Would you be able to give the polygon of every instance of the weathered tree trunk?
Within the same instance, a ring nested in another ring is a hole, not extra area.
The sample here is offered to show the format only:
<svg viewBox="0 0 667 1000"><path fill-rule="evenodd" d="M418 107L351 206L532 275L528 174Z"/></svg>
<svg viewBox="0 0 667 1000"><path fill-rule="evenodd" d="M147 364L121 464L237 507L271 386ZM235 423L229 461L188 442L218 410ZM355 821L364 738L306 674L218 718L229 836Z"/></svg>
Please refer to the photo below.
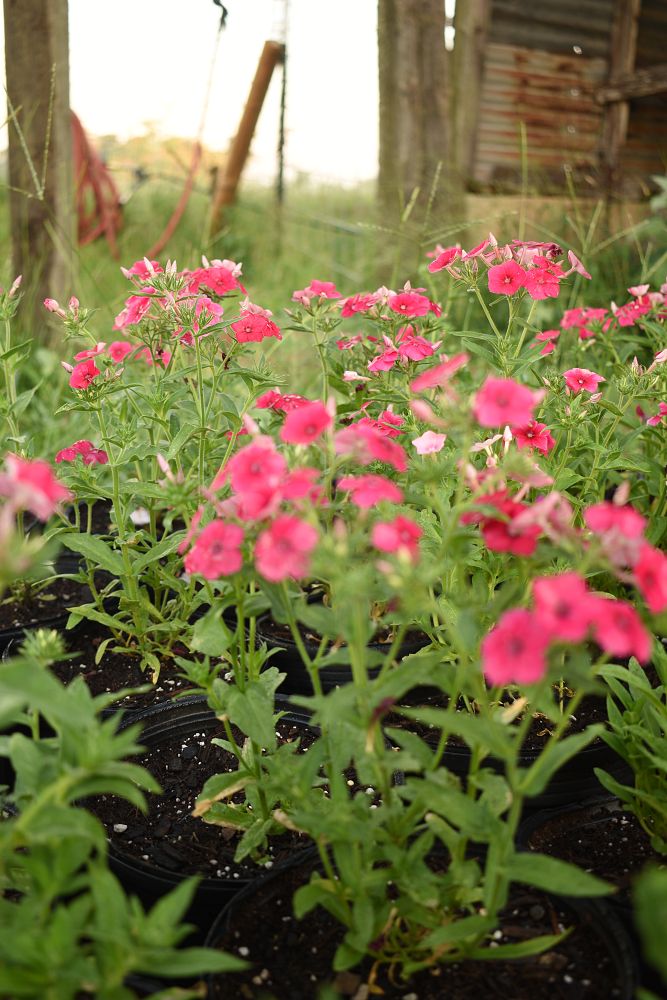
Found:
<svg viewBox="0 0 667 1000"><path fill-rule="evenodd" d="M46 316L42 304L44 297L66 298L71 290L73 249L75 239L72 164L72 145L69 100L68 0L4 0L5 49L8 99L10 212L13 273L23 273L26 296L20 316L25 333L46 340Z"/></svg>
<svg viewBox="0 0 667 1000"><path fill-rule="evenodd" d="M383 226L390 230L382 236L386 249L380 264L393 263L392 281L403 280L412 274L425 249L463 219L463 204L461 178L452 148L447 79L447 53L444 42L445 14L443 0L378 0L378 17L380 120L379 195Z"/></svg>

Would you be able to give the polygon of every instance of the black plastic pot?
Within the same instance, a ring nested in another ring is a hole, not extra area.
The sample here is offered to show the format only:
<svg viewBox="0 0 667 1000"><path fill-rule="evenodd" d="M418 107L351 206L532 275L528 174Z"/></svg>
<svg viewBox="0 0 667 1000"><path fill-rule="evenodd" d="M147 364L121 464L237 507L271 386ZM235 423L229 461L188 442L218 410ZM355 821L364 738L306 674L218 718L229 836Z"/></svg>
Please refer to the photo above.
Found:
<svg viewBox="0 0 667 1000"><path fill-rule="evenodd" d="M220 723L207 705L205 697L195 696L181 703L158 704L123 721L123 727L143 720L145 726L139 741L143 747L154 748L170 744L196 732L220 732ZM159 868L134 857L124 851L121 839L112 835L109 842L109 866L127 891L138 896L146 906L152 905L181 882L185 876L163 868ZM184 919L198 927L197 942L202 940L212 921L226 903L242 889L265 873L259 868L257 874L247 878L217 878L203 877L197 887L192 904ZM300 713L291 711L285 714L286 720L308 729L308 717Z"/></svg>
<svg viewBox="0 0 667 1000"><path fill-rule="evenodd" d="M555 897L551 897L567 914L569 919L586 933L596 937L608 954L614 969L615 1000L630 1000L634 997L639 977L637 955L622 923L612 909L604 901ZM258 880L239 893L227 904L213 924L205 941L207 947L219 947L233 952L230 939L240 922L241 914L257 916L256 920L272 914L274 903L285 898L292 889L292 871L296 865L303 865L302 884L306 883L318 862L314 852L310 857L298 860ZM252 981L258 984L257 992L246 984L242 994L238 978L233 974L208 976L208 996L210 1000L243 995L249 999L274 1000L275 995L256 978ZM275 935L267 949L274 949L271 953L257 956L250 955L248 960L254 962L256 974L270 966L270 961L287 962L294 943L286 939L291 930L286 926L284 948L276 950ZM293 978L294 989L288 998L314 996L317 986L311 982L302 983ZM522 963L516 962L516 984L520 988ZM408 983L400 991L400 996L413 995ZM318 939L314 933L313 940L327 942L327 936ZM597 970L592 967L590 976L595 977ZM270 929L276 926L275 917ZM443 998L446 989L443 983ZM240 939L236 944L244 944Z"/></svg>
<svg viewBox="0 0 667 1000"><path fill-rule="evenodd" d="M256 632L258 641L263 642L271 649L276 650L271 658L271 664L287 675L281 686L281 692L286 695L302 694L309 695L313 693L309 674L302 660L298 649L291 636L276 635L274 631L275 624L269 615L264 615L257 620ZM323 667L318 671L323 691L327 692L352 680L351 668L345 664ZM414 653L429 643L426 636L412 636L408 635L398 651L397 660ZM314 658L320 646L312 640L304 638L304 645L309 655ZM368 648L376 652L387 653L388 645L370 642ZM371 677L377 675L379 668L371 668L368 673Z"/></svg>
<svg viewBox="0 0 667 1000"><path fill-rule="evenodd" d="M517 834L517 846L525 850L545 851L549 836L559 839L565 836L575 838L581 843L583 834L596 843L596 857L586 857L587 866L592 872L615 883L618 891L608 898L608 903L622 922L640 958L639 964L641 985L658 996L663 996L664 986L656 970L641 958L641 943L638 938L632 902L631 887L634 878L649 860L664 861L657 855L653 858L639 857L626 846L628 840L627 833L619 819L624 811L623 805L617 799L607 796L603 798L558 809L543 810L523 819ZM602 863L607 844L612 852L622 853L627 862L627 871L623 873L620 882L613 879Z"/></svg>

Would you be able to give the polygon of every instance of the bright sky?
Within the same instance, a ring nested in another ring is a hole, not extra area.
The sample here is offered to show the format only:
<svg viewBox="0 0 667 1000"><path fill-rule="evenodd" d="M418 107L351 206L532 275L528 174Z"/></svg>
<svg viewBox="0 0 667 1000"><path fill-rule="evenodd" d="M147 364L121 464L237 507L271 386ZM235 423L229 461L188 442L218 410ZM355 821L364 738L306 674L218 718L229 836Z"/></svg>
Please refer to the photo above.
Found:
<svg viewBox="0 0 667 1000"><path fill-rule="evenodd" d="M318 180L353 181L374 177L377 167L378 96L377 87L376 0L247 0L225 0L229 15L219 45L204 140L212 149L225 149L236 129L265 39L279 39L284 9L288 6L287 31L288 69L286 162L291 173L301 171L315 174ZM123 138L143 134L149 121L164 136L195 137L199 128L220 14L212 0L70 0L70 101L89 134L115 133ZM275 177L281 75L275 73L252 146L249 175L268 181Z"/></svg>

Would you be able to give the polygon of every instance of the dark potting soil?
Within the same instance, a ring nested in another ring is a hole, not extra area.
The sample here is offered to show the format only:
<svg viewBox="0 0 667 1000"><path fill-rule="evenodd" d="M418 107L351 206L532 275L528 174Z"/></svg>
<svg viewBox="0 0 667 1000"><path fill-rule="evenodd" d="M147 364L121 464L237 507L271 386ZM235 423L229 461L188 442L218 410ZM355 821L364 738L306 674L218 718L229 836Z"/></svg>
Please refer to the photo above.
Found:
<svg viewBox="0 0 667 1000"><path fill-rule="evenodd" d="M530 848L573 863L612 883L619 891L615 899L624 904L629 903L629 891L632 879L650 861L665 864L666 859L653 850L649 838L633 814L622 809L619 803L613 801L559 811L551 816L535 816L531 823L540 824L527 832L526 843Z"/></svg>
<svg viewBox="0 0 667 1000"><path fill-rule="evenodd" d="M173 660L163 661L157 682L153 685L150 671L143 671L140 666L140 658L131 654L115 652L113 639L107 646L99 663L94 662L97 652L102 642L111 635L105 627L97 623L84 621L71 633L65 633L66 648L73 654L69 660L56 663L51 670L64 684L68 684L77 676L82 675L93 695L119 691L126 688L150 685L150 690L142 694L130 695L115 704L116 708L126 710L140 710L172 698L178 694L193 692L193 688L187 680L179 675L179 669ZM188 655L184 647L174 649L174 655Z"/></svg>
<svg viewBox="0 0 667 1000"><path fill-rule="evenodd" d="M6 629L33 627L44 621L66 614L67 608L86 603L90 600L90 590L85 584L59 576L43 588L37 583L16 597L9 595L0 603L0 630Z"/></svg>
<svg viewBox="0 0 667 1000"><path fill-rule="evenodd" d="M235 905L226 926L215 946L245 958L253 965L245 972L215 978L208 994L210 1000L228 1000L231 996L252 1000L302 1000L316 996L325 984L332 986L338 996L366 1000L378 995L388 1000L477 1000L483 995L498 1000L612 1000L620 995L617 968L591 914L584 912L579 919L565 905L533 890L516 890L504 914L493 944L517 943L542 934L552 934L574 924L573 932L553 949L541 955L518 961L479 961L442 965L420 972L404 983L383 968L373 983L381 989L370 992L368 986L373 964L368 960L356 969L337 974L330 972L334 954L343 937L341 925L320 907L298 922L293 915L292 899L295 889L309 877L302 867L270 880L247 897L247 906Z"/></svg>
<svg viewBox="0 0 667 1000"><path fill-rule="evenodd" d="M285 644L289 648L294 647L294 640L289 625L276 622L270 617L262 618L259 628L264 635L271 637L277 645ZM374 647L390 646L394 637L393 631L389 626L382 629L373 636L370 645ZM408 644L417 648L429 643L429 637L419 629L407 632L404 641L404 645ZM321 635L309 629L299 622L298 626L302 639L318 648L322 639ZM342 639L334 641L336 648L346 645Z"/></svg>
<svg viewBox="0 0 667 1000"><path fill-rule="evenodd" d="M167 872L228 880L257 876L258 865L249 858L239 864L232 860L241 835L230 829L210 824L191 814L205 781L214 775L236 770L236 761L232 754L210 742L213 737L225 738L223 725L215 721L200 725L196 732L184 736L171 745L162 742L135 760L157 779L163 789L162 794L147 795L149 807L146 816L126 801L113 796L102 796L89 800L85 806L102 821L118 852ZM274 863L285 860L306 843L299 834L288 832L272 840L264 867L271 868ZM283 744L300 739L300 752L306 752L316 735L304 727L283 718L276 729ZM243 738L237 730L233 730L236 739L242 742Z"/></svg>

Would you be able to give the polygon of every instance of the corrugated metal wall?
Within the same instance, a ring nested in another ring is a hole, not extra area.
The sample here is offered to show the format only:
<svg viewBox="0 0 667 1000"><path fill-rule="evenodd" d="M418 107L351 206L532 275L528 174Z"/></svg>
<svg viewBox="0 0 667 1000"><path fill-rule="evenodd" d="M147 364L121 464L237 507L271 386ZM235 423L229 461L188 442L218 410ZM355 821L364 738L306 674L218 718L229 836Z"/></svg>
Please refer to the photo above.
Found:
<svg viewBox="0 0 667 1000"><path fill-rule="evenodd" d="M553 7L535 0L493 0L491 20L487 37L474 166L473 186L502 190L516 190L521 182L522 151L521 126L525 128L526 156L530 186L541 191L562 188L565 180L563 165L569 166L580 190L595 190L599 181L597 169L603 109L594 99L595 90L607 80L614 0L561 0ZM667 151L667 95L632 102L630 131L620 165L629 177L642 183L653 173L662 172ZM638 39L637 68L665 61L667 51L667 0L644 0Z"/></svg>

